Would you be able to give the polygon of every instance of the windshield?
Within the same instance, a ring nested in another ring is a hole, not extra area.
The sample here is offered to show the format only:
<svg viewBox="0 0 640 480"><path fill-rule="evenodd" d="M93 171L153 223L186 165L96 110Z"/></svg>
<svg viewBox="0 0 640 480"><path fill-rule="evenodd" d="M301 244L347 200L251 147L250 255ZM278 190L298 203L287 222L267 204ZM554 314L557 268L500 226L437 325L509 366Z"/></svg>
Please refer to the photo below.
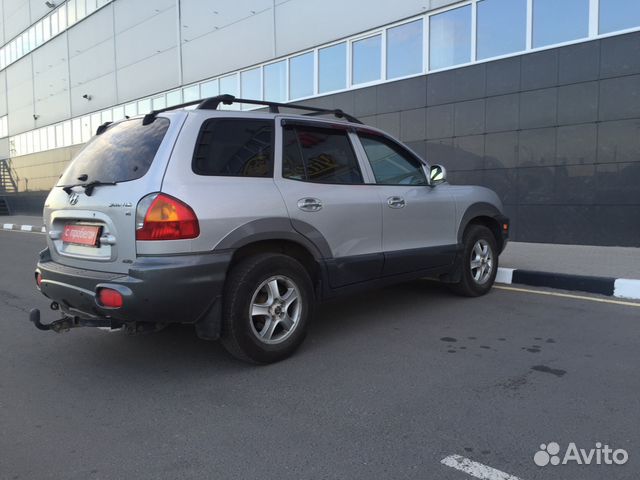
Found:
<svg viewBox="0 0 640 480"><path fill-rule="evenodd" d="M93 182L118 183L137 179L145 175L152 163L162 140L166 134L170 121L165 118L158 118L153 122L147 125L142 125L142 119L134 119L125 121L109 126L105 132L100 135L94 136L81 152L77 155L58 182L59 186L82 184Z"/></svg>

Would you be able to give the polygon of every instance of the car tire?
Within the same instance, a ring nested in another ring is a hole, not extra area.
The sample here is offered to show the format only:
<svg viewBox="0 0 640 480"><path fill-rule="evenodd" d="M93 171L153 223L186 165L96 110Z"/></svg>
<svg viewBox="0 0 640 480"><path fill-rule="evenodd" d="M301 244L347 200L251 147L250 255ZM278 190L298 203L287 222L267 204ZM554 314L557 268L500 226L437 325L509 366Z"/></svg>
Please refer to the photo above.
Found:
<svg viewBox="0 0 640 480"><path fill-rule="evenodd" d="M463 249L460 262L461 277L459 282L450 285L451 290L462 296L475 297L483 295L489 292L495 280L498 268L498 252L496 239L492 232L485 226L476 224L468 227L465 233L463 241Z"/></svg>
<svg viewBox="0 0 640 480"><path fill-rule="evenodd" d="M288 357L300 346L306 335L307 328L314 310L314 294L312 282L306 269L296 260L286 255L266 253L249 257L234 266L227 277L223 305L221 340L226 350L236 358L252 363L265 364L276 362Z"/></svg>

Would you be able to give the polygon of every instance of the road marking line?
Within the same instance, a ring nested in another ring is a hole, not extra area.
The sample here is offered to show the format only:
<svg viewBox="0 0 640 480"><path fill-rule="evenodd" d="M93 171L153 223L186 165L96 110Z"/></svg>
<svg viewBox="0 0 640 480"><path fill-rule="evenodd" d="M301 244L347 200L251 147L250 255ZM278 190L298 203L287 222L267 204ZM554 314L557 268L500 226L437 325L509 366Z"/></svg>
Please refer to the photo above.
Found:
<svg viewBox="0 0 640 480"><path fill-rule="evenodd" d="M13 228L13 224L7 223L5 224L3 224L3 229L8 230L12 230Z"/></svg>
<svg viewBox="0 0 640 480"><path fill-rule="evenodd" d="M640 307L640 303L629 302L614 300L596 298L585 296L568 294L551 292L536 290L512 287L500 286L495 285L494 288L502 290L513 291L517 292L528 293L574 299L591 301L595 302L629 306Z"/></svg>
<svg viewBox="0 0 640 480"><path fill-rule="evenodd" d="M18 234L27 233L33 233L38 235L42 235L45 234L37 230L32 230L26 231L28 230L4 229L3 227L2 231L4 231L14 233L20 233Z"/></svg>
<svg viewBox="0 0 640 480"><path fill-rule="evenodd" d="M451 455L441 460L441 463L445 465L463 472L480 479L485 480L520 480L519 478L509 474L461 456L459 455Z"/></svg>

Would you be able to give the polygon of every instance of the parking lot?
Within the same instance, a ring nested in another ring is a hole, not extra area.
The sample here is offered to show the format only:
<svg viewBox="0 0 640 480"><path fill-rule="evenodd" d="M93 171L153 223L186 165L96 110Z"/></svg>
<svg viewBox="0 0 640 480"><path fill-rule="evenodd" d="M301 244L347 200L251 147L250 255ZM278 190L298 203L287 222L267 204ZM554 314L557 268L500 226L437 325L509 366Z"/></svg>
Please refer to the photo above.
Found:
<svg viewBox="0 0 640 480"><path fill-rule="evenodd" d="M603 297L577 298L497 287L487 296L475 299L459 298L431 282L418 281L321 305L306 342L293 358L265 367L248 366L229 357L218 344L198 340L190 327L175 326L156 334L133 336L94 329L80 329L61 335L36 330L27 320L29 308L40 307L47 321L57 317L34 287L33 270L38 251L45 247L43 234L0 231L0 479L222 478L449 479L635 479L640 468L640 378L636 369L640 356L640 304L612 301ZM629 452L626 465L565 465L538 467L532 459L541 446L550 442L590 449L598 442ZM456 469L453 454L470 460Z"/></svg>

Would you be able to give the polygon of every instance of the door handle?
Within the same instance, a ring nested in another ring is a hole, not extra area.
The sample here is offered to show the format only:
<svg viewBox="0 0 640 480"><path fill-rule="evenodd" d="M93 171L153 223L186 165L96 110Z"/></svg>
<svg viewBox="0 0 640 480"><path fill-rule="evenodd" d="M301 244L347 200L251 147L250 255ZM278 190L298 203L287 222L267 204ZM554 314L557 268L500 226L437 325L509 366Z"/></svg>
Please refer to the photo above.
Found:
<svg viewBox="0 0 640 480"><path fill-rule="evenodd" d="M387 199L387 203L390 208L395 208L397 209L405 207L406 203L403 197L393 196Z"/></svg>
<svg viewBox="0 0 640 480"><path fill-rule="evenodd" d="M313 198L305 198L298 200L297 205L300 210L308 212L314 212L318 211L322 209L322 203L319 199Z"/></svg>

